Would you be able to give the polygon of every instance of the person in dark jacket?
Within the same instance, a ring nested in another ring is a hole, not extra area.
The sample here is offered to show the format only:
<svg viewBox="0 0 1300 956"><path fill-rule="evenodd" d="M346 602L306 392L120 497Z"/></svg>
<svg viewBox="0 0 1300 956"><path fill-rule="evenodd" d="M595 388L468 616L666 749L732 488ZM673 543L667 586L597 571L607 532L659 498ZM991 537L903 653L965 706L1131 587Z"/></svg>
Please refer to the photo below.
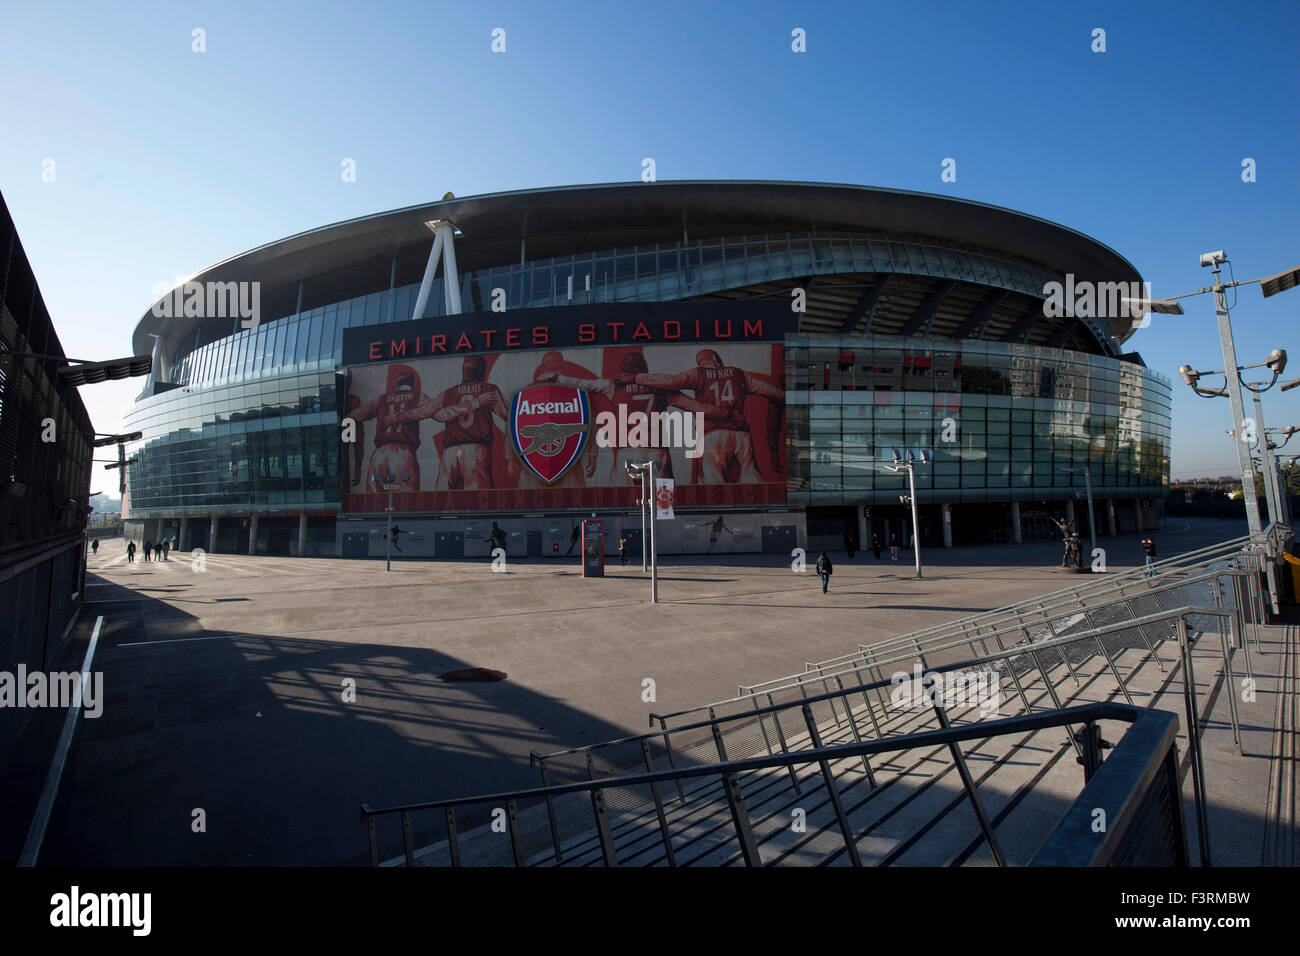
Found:
<svg viewBox="0 0 1300 956"><path fill-rule="evenodd" d="M873 534L872 539L871 548L874 556L877 561L881 558L882 545L878 534Z"/></svg>
<svg viewBox="0 0 1300 956"><path fill-rule="evenodd" d="M821 578L823 594L827 593L829 579L833 571L833 566L831 560L825 551L822 551L816 563L816 569Z"/></svg>
<svg viewBox="0 0 1300 956"><path fill-rule="evenodd" d="M1145 554L1145 566L1149 569L1156 559L1156 547L1153 539L1149 537L1142 539L1141 543ZM1154 575L1155 571L1147 570L1144 574L1149 577Z"/></svg>

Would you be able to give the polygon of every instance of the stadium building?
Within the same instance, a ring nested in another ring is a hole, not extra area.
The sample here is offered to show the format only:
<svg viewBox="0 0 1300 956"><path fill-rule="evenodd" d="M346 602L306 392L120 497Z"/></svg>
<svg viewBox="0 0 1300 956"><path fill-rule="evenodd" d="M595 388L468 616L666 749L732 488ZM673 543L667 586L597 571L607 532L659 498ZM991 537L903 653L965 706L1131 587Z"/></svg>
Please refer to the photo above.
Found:
<svg viewBox="0 0 1300 956"><path fill-rule="evenodd" d="M911 538L905 476L887 470L897 448L930 453L915 475L923 547L1056 537L1051 518L1069 516L1087 533L1084 469L1091 479L1099 534L1156 527L1168 482L1171 386L1123 347L1141 318L1127 315L1122 298L1142 296L1137 269L1107 246L1066 227L995 206L933 195L858 186L773 182L667 182L563 187L454 198L327 226L251 250L202 271L155 302L134 328L133 348L153 355L153 374L128 415L127 429L141 431L124 503L129 534L222 552L363 556L384 554L384 510L392 496L402 555L486 555L497 522L514 556L568 556L578 520L603 517L607 551L626 533L639 553L641 520L624 464L649 458L675 483L676 518L658 525L661 552L784 551ZM637 431L638 413L663 428Z"/></svg>

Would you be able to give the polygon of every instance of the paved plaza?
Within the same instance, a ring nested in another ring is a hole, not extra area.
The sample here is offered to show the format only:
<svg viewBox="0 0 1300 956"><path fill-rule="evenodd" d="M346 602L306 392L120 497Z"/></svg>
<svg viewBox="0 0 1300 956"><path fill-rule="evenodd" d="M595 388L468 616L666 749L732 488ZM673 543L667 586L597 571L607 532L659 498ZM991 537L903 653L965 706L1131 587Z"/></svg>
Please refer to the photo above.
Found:
<svg viewBox="0 0 1300 956"><path fill-rule="evenodd" d="M497 574L487 561L397 561L387 573L382 561L207 555L200 571L189 556L173 553L168 562L128 562L121 540L106 542L89 563L86 609L73 637L79 654L102 615L93 669L104 673L104 716L80 721L41 853L42 865L335 865L364 863L365 837L357 815L362 800L380 805L536 785L528 755L645 730L648 712L666 712L733 696L738 683L776 677L871 642L1060 588L1073 579L1059 570L1059 543L930 551L919 582L905 552L900 563L837 553L829 595L822 595L810 553L807 573L797 574L778 556L666 557L661 565L659 606L649 605L649 583L639 566L611 566L605 579L582 579L577 560L514 562ZM1162 558L1246 532L1233 522L1173 518L1157 537ZM1141 563L1138 540L1101 538L1112 570ZM646 679L654 680L655 701L642 699ZM193 832L199 809L207 832Z"/></svg>

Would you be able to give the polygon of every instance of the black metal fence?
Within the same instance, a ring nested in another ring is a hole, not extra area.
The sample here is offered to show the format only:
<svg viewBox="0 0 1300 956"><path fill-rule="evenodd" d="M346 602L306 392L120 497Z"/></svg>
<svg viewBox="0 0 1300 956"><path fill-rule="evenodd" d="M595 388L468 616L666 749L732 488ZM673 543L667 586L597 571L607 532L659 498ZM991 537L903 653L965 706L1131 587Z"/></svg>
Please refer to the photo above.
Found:
<svg viewBox="0 0 1300 956"><path fill-rule="evenodd" d="M61 649L61 641L80 608L84 591L85 532L92 462L92 423L76 388L59 380L59 358L35 358L31 355L64 356L61 346L6 204L0 195L0 669L13 671L21 664L29 670L48 670ZM0 709L0 753L4 753L17 728L17 717L23 710Z"/></svg>

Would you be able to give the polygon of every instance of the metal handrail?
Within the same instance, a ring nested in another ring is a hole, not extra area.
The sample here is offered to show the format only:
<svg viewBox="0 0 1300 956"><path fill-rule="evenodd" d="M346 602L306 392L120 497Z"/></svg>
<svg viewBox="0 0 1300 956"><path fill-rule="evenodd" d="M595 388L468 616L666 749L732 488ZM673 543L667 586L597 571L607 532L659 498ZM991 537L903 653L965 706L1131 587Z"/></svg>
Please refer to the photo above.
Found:
<svg viewBox="0 0 1300 956"><path fill-rule="evenodd" d="M1246 634L1245 601L1250 600L1256 629L1255 638L1258 647L1258 622L1264 610L1256 563L1264 561L1265 555L1255 552L1239 552L1231 557L1241 557L1240 566L1212 570L1190 576L1179 574L1176 581L1170 581L1168 572L1158 584L1143 577L1147 594L1168 592L1202 582L1210 582L1217 607L1192 607L1167 608L1156 613L1128 619L1100 627L1091 626L1078 633L1058 635L1051 628L1051 623L1078 611L1043 616L1037 621L1019 621L991 631L978 632L942 645L932 645L923 649L918 641L906 653L883 659L876 659L838 673L799 675L806 678L799 687L801 698L778 703L772 700L772 692L765 692L770 705L761 707L756 694L669 715L651 715L651 722L660 721L658 730L541 755L532 751L529 760L541 769L543 789L553 785L546 783L546 761L571 754L586 752L589 784L597 777L591 759L592 752L601 748L639 742L647 769L653 769L649 746L657 738L662 738L671 766L673 762L670 735L688 735L699 732L711 733L722 762L727 760L720 728L733 722L757 720L770 754L775 752L763 721L768 714L774 717L782 753L790 753L778 715L797 706L802 708L808 724L809 740L816 750L820 741L810 708L813 704L827 701L834 710L834 702L860 693L867 702L866 692L895 684L895 680L882 679L861 683L861 671L907 660L925 662L925 654L965 645L975 652L979 642L986 652L956 663L926 668L931 674L971 668L979 665L1028 657L1043 676L1056 707L1062 706L1038 656L1042 652L1089 640L1095 640L1126 699L1131 703L1131 695L1099 637L1137 627L1146 641L1150 653L1164 670L1164 665L1145 633L1145 625L1173 621L1180 639L1180 647L1186 674L1191 670L1190 652L1187 639L1187 616L1199 614L1217 616L1227 620L1229 626L1221 631L1225 670L1231 675L1231 658L1229 647L1241 646L1245 652L1246 673L1251 673L1249 645L1237 638ZM1203 790L1199 741L1200 721L1196 714L1195 693L1193 689L1189 699L1185 700L1190 724L1196 735L1193 759L1196 771L1194 778L1198 792ZM1048 627L1053 637L1007 648L1001 642L1002 635L1019 631L1032 640L1033 628ZM669 718L708 709L710 718L669 728L666 722ZM1229 578L1236 600L1232 608L1222 608L1221 578ZM804 688L807 684L820 683L825 687L830 680L836 681L840 689L807 696ZM714 708L742 701L753 704L753 709L719 715ZM1009 672L1027 715L1032 709L1014 669ZM1231 711L1234 734L1240 750L1240 731L1235 699L1233 697ZM558 829L553 806L548 797L551 830L558 847ZM986 641L993 639L1001 650L988 654ZM856 739L861 739L850 713L849 724ZM1222 551L1226 544L1199 551ZM1114 605L1110 604L1090 605L1091 610ZM602 777L600 786L607 786L611 777ZM1208 859L1208 844L1202 847L1203 858ZM846 686L845 677L858 682L853 686ZM1186 572L1194 569L1184 567L1169 570ZM1184 679L1185 688L1194 686L1191 680ZM679 793L681 776L671 778L677 782ZM454 829L454 821L449 818L449 826ZM842 705L847 709L850 705L845 700ZM706 767L715 767L719 764L709 763ZM877 738L881 727L876 724ZM1120 601L1132 600L1121 596ZM869 763L866 772L871 776ZM708 739L701 734L700 741Z"/></svg>
<svg viewBox="0 0 1300 956"><path fill-rule="evenodd" d="M1070 604L1068 609L1054 616L1047 616L1035 621L1018 621L1012 626L989 632L969 634L943 645L933 644L923 647L913 640L910 647L904 645L905 655L880 659L875 657L875 650L885 645L899 645L911 635L867 647L870 659L857 654L849 659L862 662L857 666L830 672L806 672L755 685L741 685L744 691L734 697L665 714L652 713L649 717L652 727L656 720L662 725L667 720L751 701L761 694L768 695L781 690L796 689L858 672L863 669L874 668L912 658L915 652L937 652L964 645L972 647L976 641L995 638L1013 631L1045 626L1079 612L1080 607ZM1192 578L1180 578L1173 584L1152 585L1149 580L1141 596L1173 590L1221 576L1229 571L1209 571ZM1096 611L1134 598L1121 593L1114 601L1089 604L1085 610ZM954 636L946 633L934 637L949 637Z"/></svg>
<svg viewBox="0 0 1300 956"><path fill-rule="evenodd" d="M869 645L859 645L858 650L821 661L805 663L805 674L815 668L860 658L863 650L875 650L963 627L978 626L987 619L1004 617L1023 609L1042 609L1043 603L1057 599L1057 603L1047 604L1048 609L1082 602L1084 596L1122 590L1130 584L1142 583L1150 573L1160 573L1175 570L1185 565L1206 564L1229 557L1252 545L1253 539L1248 535L1161 560L1150 565L1107 574L1106 578L1082 583L1008 605L936 625ZM746 689L757 689L778 680L740 686Z"/></svg>
<svg viewBox="0 0 1300 956"><path fill-rule="evenodd" d="M917 647L895 656L871 661L836 672L812 675L785 688L775 688L762 694L770 701L775 690L798 688L802 697L765 708L757 706L760 694L749 694L697 708L662 715L650 714L651 726L658 720L660 726L652 731L541 754L530 751L530 765L540 766L545 781L546 761L578 753L587 753L589 777L595 774L589 758L592 752L605 748L662 739L671 757L670 735L687 736L735 721L748 721L769 712L789 709L803 704L837 700L860 692L892 685L893 681L883 679L863 685L859 679L860 673L894 664L916 661L919 654L940 652L967 645L977 656L954 666L971 666L983 661L1032 655L1118 631L1164 621L1173 621L1183 609L1174 608L1100 628L1090 628L1050 640L1014 646L997 654L979 653L974 644L993 640L1001 646L1001 637L1020 631L1029 632L1029 627L1020 623L924 649ZM1228 568L1150 586L1148 592L1157 594L1204 582L1216 582L1220 577L1245 578L1248 585L1247 593L1253 595L1257 588L1250 569ZM838 682L842 689L809 696L802 692L805 687L815 684L825 685L830 679ZM666 726L668 719L708 711L708 718L673 727ZM717 709L732 704L755 704L753 708L718 715ZM1238 602L1232 612L1243 636L1246 622ZM1069 611L1055 617L1032 623L1040 626L1071 615ZM1251 673L1248 644L1245 648L1247 673ZM844 679L859 680L855 686L844 688ZM1221 615L1222 611L1216 608L1203 612Z"/></svg>
<svg viewBox="0 0 1300 956"><path fill-rule="evenodd" d="M1085 783L1084 789L1028 865L1033 866L1072 867L1112 865L1117 852L1129 842L1135 827L1140 825L1143 806L1154 786L1164 787L1171 819L1172 862L1177 867L1189 863L1182 809L1181 785L1176 746L1177 725L1171 713L1169 723L1134 721L1120 745L1129 752L1120 753L1118 747ZM1098 810L1105 814L1106 825L1097 830Z"/></svg>
<svg viewBox="0 0 1300 956"><path fill-rule="evenodd" d="M1019 646L952 663L926 667L927 675L939 675L954 671L967 671L979 665L1029 656L1033 658L1044 678L1056 707L1053 713L1063 710L1037 656L1038 651L1058 648L1085 640L1095 640L1103 651L1112 674L1131 707L1132 701L1125 684L1100 639L1106 635L1161 621L1174 621L1180 648L1180 663L1183 669L1184 705L1188 726L1189 750L1199 824L1198 831L1202 860L1208 864L1210 853L1208 819L1205 815L1203 757L1200 740L1201 722L1195 694L1195 678L1186 618L1196 615L1215 616L1225 619L1228 625L1220 635L1224 666L1230 684L1235 684L1229 650L1245 643L1240 640L1242 608L1184 606L1087 630L1076 634L1058 636L1027 647ZM859 694L893 685L896 681L883 679L822 694L720 717L663 731L608 741L596 746L609 746L616 743L643 742L670 733L682 733L707 729L712 733L721 763L729 763L722 742L721 726L728 721L755 718L761 723L765 716L774 716L795 706L801 708L808 724L814 751L819 748L810 708L813 704ZM558 831L554 813L552 785L545 785L537 791L546 798L551 832L558 859L560 853ZM1240 725L1235 696L1230 695L1230 713L1235 742L1241 751ZM700 774L681 774L675 766L673 771L663 771L680 787L680 781ZM598 784L593 777L585 783L608 788L617 777L602 777ZM783 739L782 751L785 756L806 755L810 750L788 750ZM661 797L655 792L656 809L662 817L663 811ZM1022 716L1029 715L1031 708L1017 682L1026 711ZM933 701L942 723L947 719L937 701ZM458 801L472 803L487 801L468 796ZM1085 756L1072 736L1071 742L1081 759ZM1252 574L1248 570L1240 569L1219 574ZM899 737L878 738L878 741L911 738L915 734ZM961 755L954 753L954 764L962 765ZM993 722L983 722L974 727L990 727ZM454 820L449 818L449 832L454 831ZM445 806L448 801L439 801L430 805ZM410 805L410 809L421 809L425 805ZM721 764L700 765L714 769ZM510 818L514 820L514 811L511 807Z"/></svg>
<svg viewBox="0 0 1300 956"><path fill-rule="evenodd" d="M881 687L891 686L894 682L886 678L856 686L847 689L827 692L765 707L736 711L673 727L661 727L655 730L540 754L535 751L530 753L530 764L565 756L615 746L662 738L664 734L686 734L731 721L751 719L758 715L838 698ZM1092 637L1173 618L1181 609L1169 609L1147 617L1133 619L1097 630L1089 630L1030 645L1019 645L990 656L981 655L951 667L969 666L981 661L1024 656L1032 651L1046 650ZM909 653L873 661L841 671L808 676L804 681L773 690L818 684L836 678L854 677L864 671L915 659L915 654L909 649ZM650 714L651 723L734 704L748 703L760 695L755 693L667 714ZM926 653L942 651L1028 629L1023 624L1012 624L1005 628L944 645L925 648ZM1239 572L1226 570L1206 573L1191 579L1152 588L1155 593L1180 589L1190 584L1212 580ZM1068 617L1073 613L1068 611L1057 616L1033 623L1039 625ZM940 672L948 669L932 667L931 671Z"/></svg>
<svg viewBox="0 0 1300 956"><path fill-rule="evenodd" d="M405 864L415 866L415 852L411 836L410 813L438 809L447 814L449 851L453 866L459 865L460 855L453 811L459 807L488 804L506 807L515 865L526 864L519 838L516 808L520 800L549 799L569 794L588 793L596 820L596 829L607 865L617 863L601 791L647 786L656 792L659 784L703 777L717 777L728 796L733 821L746 865L761 865L751 826L736 779L740 774L817 763L827 770L833 761L946 745L959 757L961 742L1104 720L1165 726L1176 719L1172 714L1116 703L1097 703L1061 710L1006 718L977 725L951 726L898 738L892 738L705 765L494 793L377 808L361 804L361 820L367 826L371 864L379 866L376 818L400 813L403 831ZM997 843L971 779L963 773L963 787L981 819L985 835L997 856ZM842 826L847 846L853 847L853 837L846 824ZM659 821L667 831L661 811ZM834 790L833 779L827 785Z"/></svg>

